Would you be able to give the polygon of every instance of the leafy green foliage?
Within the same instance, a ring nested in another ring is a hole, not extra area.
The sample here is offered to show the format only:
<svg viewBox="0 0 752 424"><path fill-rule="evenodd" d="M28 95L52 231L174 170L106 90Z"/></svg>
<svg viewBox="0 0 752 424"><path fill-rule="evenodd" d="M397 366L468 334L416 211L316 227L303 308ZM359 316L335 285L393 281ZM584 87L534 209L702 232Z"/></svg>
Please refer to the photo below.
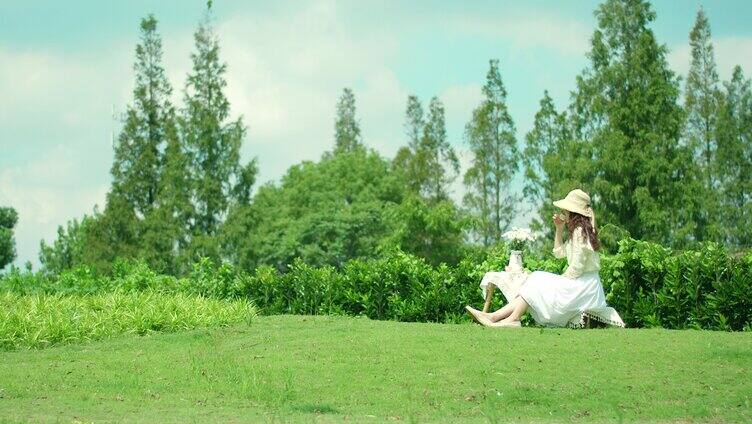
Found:
<svg viewBox="0 0 752 424"><path fill-rule="evenodd" d="M112 192L121 197L132 207L137 216L143 217L153 208L157 200L160 175L160 156L168 137L176 135L174 110L170 101L172 89L162 65L162 47L161 40L157 32L157 21L152 14L140 21L141 41L136 47L135 76L135 86L133 92L133 104L128 106L125 116L123 128L120 133L116 144L111 172L113 177Z"/></svg>
<svg viewBox="0 0 752 424"><path fill-rule="evenodd" d="M15 248L15 242L13 236L13 230L18 220L18 214L13 208L7 207L0 207L0 270L1 270L15 259L16 255Z"/></svg>
<svg viewBox="0 0 752 424"><path fill-rule="evenodd" d="M546 91L540 102L540 108L535 117L532 130L526 134L524 150L522 154L525 181L523 191L523 195L537 213L531 221L530 228L544 235L543 239L553 240L554 230L549 221L556 210L551 200L563 198L573 187L585 187L584 178L592 164L588 162L590 154L585 144L573 140L572 131L566 112L557 112L553 100Z"/></svg>
<svg viewBox="0 0 752 424"><path fill-rule="evenodd" d="M691 250L675 253L656 244L627 239L620 242L619 253L604 258L601 272L609 304L617 309L628 326L659 326L667 328L697 328L740 331L749 326L752 319L752 302L747 294L752 288L752 268L748 259L729 256L723 247L715 243L703 243L699 250Z"/></svg>
<svg viewBox="0 0 752 424"><path fill-rule="evenodd" d="M126 112L123 128L118 138L112 167L113 183L103 212L69 222L66 228L58 229L58 239L49 247L42 242L41 263L48 272L57 273L85 263L99 272L108 272L116 258L141 258L159 272L182 275L189 271L192 263L202 257L221 258L221 241L217 236L230 209L246 206L250 202L251 190L256 178L257 164L255 158L242 166L238 155L246 129L241 120L229 121L229 103L224 95L226 65L220 62L218 41L210 24L210 16L208 12L195 34L197 52L192 55L194 67L187 79L184 95L185 106L179 117L170 101L172 90L162 65L162 50L156 19L151 15L141 21L141 42L136 46L135 83L132 103Z"/></svg>
<svg viewBox="0 0 752 424"><path fill-rule="evenodd" d="M76 219L68 221L65 227L59 225L57 231L57 236L52 245L47 245L43 239L40 243L40 251L39 258L44 271L51 274L58 274L81 264L84 248L83 240L84 234L83 226L88 225L91 218L85 215L80 221Z"/></svg>
<svg viewBox="0 0 752 424"><path fill-rule="evenodd" d="M405 128L408 139L408 145L400 149L393 160L394 169L402 174L406 184L410 191L424 198L428 203L433 204L449 200L448 185L454 181L459 170L459 161L454 149L446 138L445 109L443 104L438 97L433 97L429 104L427 117L425 116L420 102L417 96L409 95L407 102Z"/></svg>
<svg viewBox="0 0 752 424"><path fill-rule="evenodd" d="M461 258L467 247L464 242L465 231L470 225L469 218L449 199L432 204L415 194L408 193L400 204L390 207L387 212L392 229L383 242L381 246L394 247L423 258L433 265L437 265L441 263L456 264Z"/></svg>
<svg viewBox="0 0 752 424"><path fill-rule="evenodd" d="M297 256L313 266L331 265L339 267L350 259L372 255L388 234L391 227L386 211L390 206L401 203L404 190L397 175L390 170L390 164L375 152L364 148L324 155L319 162L304 162L290 168L279 185L269 184L260 187L251 205L235 209L223 231L226 253L236 265L249 269L262 264L272 265L283 271Z"/></svg>

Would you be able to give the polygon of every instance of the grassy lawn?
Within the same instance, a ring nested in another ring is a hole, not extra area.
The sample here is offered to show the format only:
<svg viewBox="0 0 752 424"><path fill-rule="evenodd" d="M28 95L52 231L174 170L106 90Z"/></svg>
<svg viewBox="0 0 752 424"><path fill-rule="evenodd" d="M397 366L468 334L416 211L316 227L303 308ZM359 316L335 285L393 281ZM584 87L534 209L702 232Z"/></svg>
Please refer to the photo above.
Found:
<svg viewBox="0 0 752 424"><path fill-rule="evenodd" d="M364 318L309 316L276 316L256 318L252 324L220 329L117 339L31 351L0 352L0 422L269 422L377 422L394 421L417 422L620 422L752 422L752 334L693 331L641 330L487 329L473 324L453 325L372 321Z"/></svg>

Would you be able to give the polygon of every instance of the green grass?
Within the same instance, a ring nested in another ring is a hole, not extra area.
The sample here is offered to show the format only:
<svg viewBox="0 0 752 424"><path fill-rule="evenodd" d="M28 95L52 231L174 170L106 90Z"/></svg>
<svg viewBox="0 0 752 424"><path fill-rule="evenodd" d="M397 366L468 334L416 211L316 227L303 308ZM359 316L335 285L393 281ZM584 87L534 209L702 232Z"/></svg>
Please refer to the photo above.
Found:
<svg viewBox="0 0 752 424"><path fill-rule="evenodd" d="M312 316L274 316L257 318L249 325L142 337L132 336L85 344L0 353L0 421L65 422L394 422L746 422L752 421L752 333L652 330L562 330L527 328L512 330L488 329L472 324L459 325L373 321L363 318Z"/></svg>
<svg viewBox="0 0 752 424"><path fill-rule="evenodd" d="M47 294L21 295L9 292L0 292L0 349L41 348L62 344L105 339L124 334L146 334L152 332L172 332L190 329L216 327L251 321L256 315L256 308L246 300L222 300L178 293L168 294L145 291L141 292L115 292L92 295L57 295Z"/></svg>

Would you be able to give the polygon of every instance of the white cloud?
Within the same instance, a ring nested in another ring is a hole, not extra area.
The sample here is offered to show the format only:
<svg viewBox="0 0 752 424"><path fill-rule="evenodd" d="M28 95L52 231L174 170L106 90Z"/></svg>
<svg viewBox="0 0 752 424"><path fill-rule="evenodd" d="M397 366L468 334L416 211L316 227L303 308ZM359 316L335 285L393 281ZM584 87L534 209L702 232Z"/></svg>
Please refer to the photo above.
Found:
<svg viewBox="0 0 752 424"><path fill-rule="evenodd" d="M0 200L3 204L12 206L19 213L19 222L14 230L18 257L17 264L30 260L37 265L39 243L43 238L48 244L54 240L57 228L71 218L79 218L85 213L91 213L95 204L103 205L108 185L90 181L79 172L82 166L80 155L74 150L58 145L47 150L44 155L33 162L11 166L0 171Z"/></svg>
<svg viewBox="0 0 752 424"><path fill-rule="evenodd" d="M359 114L361 118L361 127L366 143L388 157L394 156L399 148L406 143L406 136L404 130L404 116L408 92L407 88L400 83L392 70L384 67L382 69L372 72L364 81L364 88L354 94L358 96L359 108Z"/></svg>
<svg viewBox="0 0 752 424"><path fill-rule="evenodd" d="M70 219L91 212L95 203L102 204L109 181L109 170L112 158L111 139L114 126L111 106L124 104L131 87L129 48L124 50L111 46L107 52L66 53L43 51L14 51L0 48L0 89L3 99L0 106L0 203L16 208L20 219L14 231L18 256L17 265L29 260L37 264L39 241L44 238L49 242L54 238L57 227Z"/></svg>
<svg viewBox="0 0 752 424"><path fill-rule="evenodd" d="M401 87L388 63L397 51L397 42L392 34L371 32L354 35L346 32L342 19L332 2L318 1L291 15L241 15L220 23L217 30L220 38L222 57L228 62L227 91L234 113L242 114L249 129L245 153L260 157L260 181L276 179L291 165L306 159L316 159L333 145L333 123L337 98L345 86L354 89L365 142L379 149L392 150L396 133L390 123L399 122L395 101L404 101L406 90Z"/></svg>
<svg viewBox="0 0 752 424"><path fill-rule="evenodd" d="M581 21L566 17L542 14L538 11L531 11L525 15L517 13L500 17L494 16L480 16L476 15L456 17L449 27L464 34L474 34L499 38L508 43L517 50L523 51L534 48L543 48L564 56L580 57L588 51L591 29Z"/></svg>
<svg viewBox="0 0 752 424"><path fill-rule="evenodd" d="M740 65L745 72L745 76L749 77L752 72L752 37L722 37L711 39L714 46L714 53L719 75L722 80L726 81L730 79L735 66ZM685 81L691 62L691 48L687 42L671 49L667 59L671 68L676 72L683 76Z"/></svg>

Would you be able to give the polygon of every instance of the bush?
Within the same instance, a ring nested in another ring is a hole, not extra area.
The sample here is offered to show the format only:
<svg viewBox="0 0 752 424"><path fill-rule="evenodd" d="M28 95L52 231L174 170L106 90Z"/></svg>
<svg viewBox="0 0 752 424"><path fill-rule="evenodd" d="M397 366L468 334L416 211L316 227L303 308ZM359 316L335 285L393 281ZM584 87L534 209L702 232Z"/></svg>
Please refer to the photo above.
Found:
<svg viewBox="0 0 752 424"><path fill-rule="evenodd" d="M402 321L447 322L468 321L464 305L481 305L484 299L478 285L485 272L503 269L508 262L509 250L505 243L488 249L467 250L470 254L454 266L443 264L432 266L421 258L396 250L384 252L380 258L350 260L340 270L330 266L315 267L296 258L283 274L273 267L261 266L249 273L227 264L217 265L206 258L195 264L192 273L184 279L159 275L142 262L118 261L113 268L112 277L100 277L84 266L62 274L57 279L15 270L0 280L0 289L23 294L96 294L117 290L129 292L152 291L163 293L182 293L215 298L248 299L258 306L263 314L316 314L363 315L373 319L390 319ZM601 254L601 276L609 305L617 309L627 325L633 327L696 328L724 330L745 330L752 326L752 254L730 256L723 246L711 243L702 244L695 250L676 252L653 243L626 239L618 242L618 250L614 255ZM560 273L566 268L566 260L527 252L523 255L525 268ZM496 295L492 304L495 309L502 306L504 296Z"/></svg>
<svg viewBox="0 0 752 424"><path fill-rule="evenodd" d="M601 275L609 304L617 309L628 326L639 327L691 328L725 330L743 330L752 323L752 301L749 294L752 290L752 260L730 257L723 246L713 243L700 244L699 250L673 252L656 244L628 239L620 242L618 254L603 258Z"/></svg>

